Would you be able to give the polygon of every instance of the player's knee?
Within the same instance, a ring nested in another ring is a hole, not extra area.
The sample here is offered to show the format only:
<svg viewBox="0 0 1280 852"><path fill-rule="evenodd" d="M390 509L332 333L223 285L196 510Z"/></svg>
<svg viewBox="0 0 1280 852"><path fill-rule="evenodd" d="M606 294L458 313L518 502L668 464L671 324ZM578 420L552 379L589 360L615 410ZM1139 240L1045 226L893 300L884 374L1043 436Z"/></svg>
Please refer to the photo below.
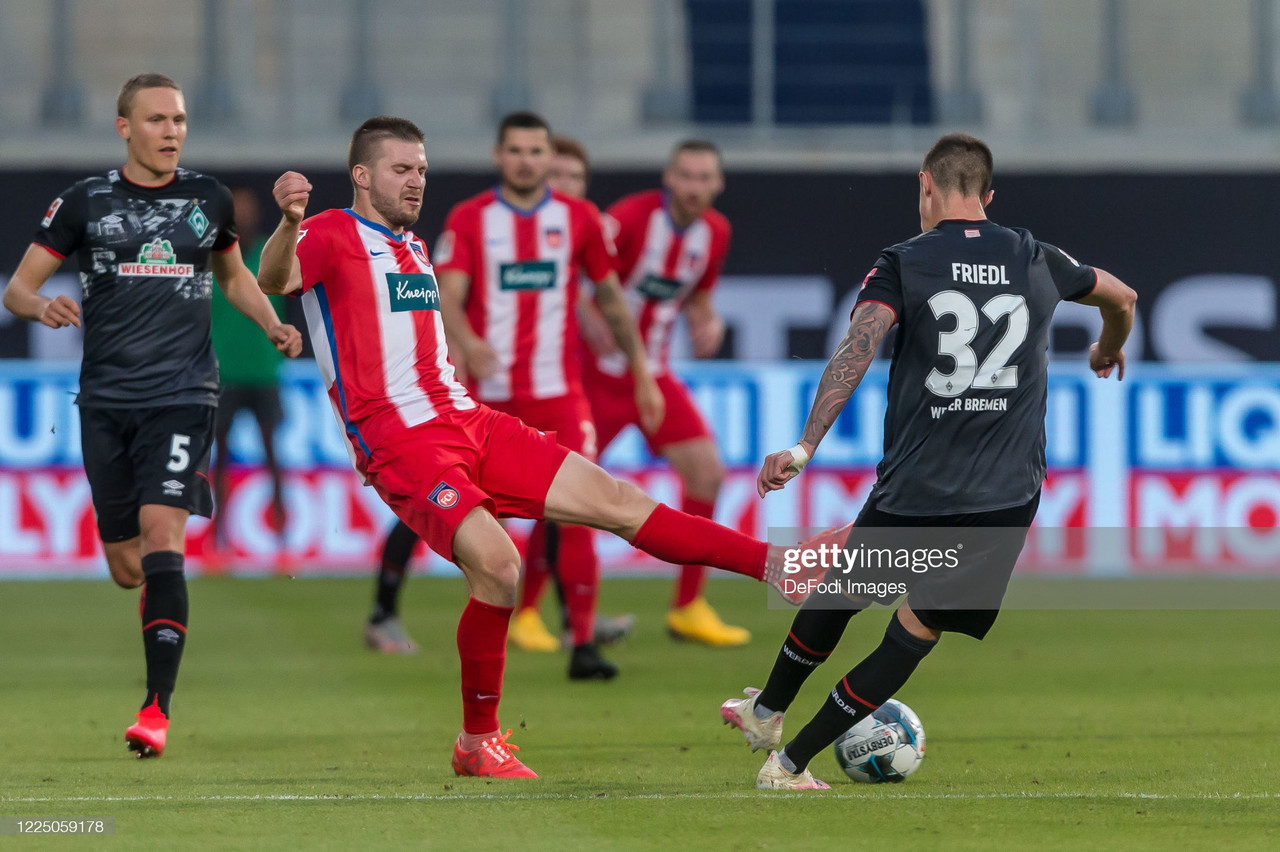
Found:
<svg viewBox="0 0 1280 852"><path fill-rule="evenodd" d="M472 594L482 600L504 606L514 605L521 564L519 552L509 539L492 541L459 566L467 573L472 589Z"/></svg>
<svg viewBox="0 0 1280 852"><path fill-rule="evenodd" d="M521 561L518 553L513 548L510 553L505 553L494 557L486 566L486 574L504 588L516 589L519 578Z"/></svg>
<svg viewBox="0 0 1280 852"><path fill-rule="evenodd" d="M140 528L140 543L143 552L174 551L180 552L184 551L185 525L185 516L176 516L166 513L142 513Z"/></svg>
<svg viewBox="0 0 1280 852"><path fill-rule="evenodd" d="M171 550L173 549L171 537L166 530L156 529L148 530L144 529L141 536L141 546L147 553Z"/></svg>

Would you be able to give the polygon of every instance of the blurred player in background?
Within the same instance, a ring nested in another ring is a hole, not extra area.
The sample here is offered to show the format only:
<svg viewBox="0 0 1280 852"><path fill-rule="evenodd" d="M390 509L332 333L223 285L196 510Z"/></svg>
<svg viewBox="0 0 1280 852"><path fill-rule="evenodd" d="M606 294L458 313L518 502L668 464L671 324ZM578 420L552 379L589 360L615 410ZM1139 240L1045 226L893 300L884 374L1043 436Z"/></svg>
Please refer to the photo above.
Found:
<svg viewBox="0 0 1280 852"><path fill-rule="evenodd" d="M274 435L282 416L278 384L281 355L253 322L237 311L219 289L215 287L212 304L212 337L218 363L221 387L215 423L215 441L217 449L213 473L216 512L213 518L215 544L220 552L226 549L226 512L228 488L228 470L231 454L227 441L236 414L243 410L250 412L257 424L263 447L265 464L271 478L272 496L268 521L277 536L283 539L285 516L282 473L276 457ZM256 275L264 239L260 234L261 211L257 197L250 188L240 187L232 191L235 219L245 266ZM283 297L268 297L278 317L283 309ZM285 550L281 539L279 551Z"/></svg>
<svg viewBox="0 0 1280 852"><path fill-rule="evenodd" d="M714 437L682 381L669 369L669 345L677 316L683 311L691 334L695 358L712 358L722 346L725 328L711 297L727 254L731 228L726 218L711 206L724 188L721 154L714 144L690 139L676 146L663 173L663 188L622 197L607 210L606 225L614 230L618 269L628 301L639 322L648 361L664 397L666 414L659 430L642 430L651 452L666 459L680 477L683 486L682 511L711 519L725 472ZM600 331L600 323L591 304L583 305L585 337L596 353L584 367L584 382L595 419L601 453L629 425L640 423L640 415L633 402L633 386L624 358ZM686 566L680 569L667 622L668 631L677 638L721 647L743 645L751 639L749 630L725 624L704 597L706 567Z"/></svg>
<svg viewBox="0 0 1280 852"><path fill-rule="evenodd" d="M508 629L516 598L520 556L496 517L517 516L592 526L615 533L656 558L680 564L706 563L765 581L793 601L801 599L786 585L780 550L704 519L663 506L516 418L474 401L455 377L440 310L440 294L424 244L405 228L417 220L422 205L426 162L422 131L404 119L380 117L365 122L354 134L347 158L355 196L351 209L326 211L302 221L312 185L296 171L282 174L273 192L284 216L263 251L259 282L265 293L301 292L320 369L357 473L437 552L463 570L471 594L457 628L463 704L463 732L455 743L452 768L459 775L534 778L497 726ZM527 162L545 129L519 126L521 119L502 134L504 157ZM605 305L628 349L639 351L638 338L617 294ZM533 266L507 278L509 285L532 286L546 267ZM534 167L513 167L519 185L528 187ZM553 195L540 209L556 204L565 216L572 205ZM516 226L523 244L534 218ZM477 366L483 351L469 353ZM561 246L572 235L561 230Z"/></svg>
<svg viewBox="0 0 1280 852"><path fill-rule="evenodd" d="M546 183L554 155L549 125L535 113L516 112L502 119L493 155L500 177L499 186L458 204L449 213L436 253L444 322L452 353L477 400L551 434L564 446L593 461L597 455L595 429L581 379L581 352L575 315L581 275L591 281L625 372L634 378L629 402L640 412L646 431L656 431L663 419L663 399L641 348L640 337L613 269L613 249L602 230L598 209L587 200L554 192ZM612 679L618 670L602 658L594 638L595 607L599 588L599 568L591 530L583 526L546 525L536 530L527 550L530 563L545 557L562 584L573 644L568 672L571 679ZM523 611L556 646L533 609ZM513 634L525 627L516 619Z"/></svg>
<svg viewBox="0 0 1280 852"><path fill-rule="evenodd" d="M815 594L796 616L764 688L722 704L722 719L742 731L750 746L771 751L756 780L759 788L824 789L806 768L814 756L893 696L947 630L982 639L995 621L1013 569L1038 506L1045 469L1045 420L1050 319L1060 300L1098 306L1103 326L1090 351L1090 368L1101 378L1124 374L1124 345L1132 325L1136 294L1111 274L1082 264L1024 230L1004 228L985 218L991 198L992 158L989 148L975 137L955 133L940 139L926 155L919 175L921 236L885 250L865 279L846 336L826 367L799 444L766 457L758 478L759 494L780 489L803 469L865 375L886 332L898 324L888 389L884 453L871 494L854 524L828 535L829 543L846 550L857 530L943 528L950 537L956 529L986 528L956 564L907 575L909 592L892 617L880 646L838 681L814 718L779 752L784 715L806 679L835 649L851 617L871 602L836 594ZM889 605L901 595L891 594L878 601Z"/></svg>
<svg viewBox="0 0 1280 852"><path fill-rule="evenodd" d="M573 138L557 134L552 137L553 156L548 171L548 183L554 191L577 198L586 198L590 177L590 160L585 146L579 141Z"/></svg>
<svg viewBox="0 0 1280 852"><path fill-rule="evenodd" d="M561 580L553 570L555 559L549 551L555 548L555 542L547 540L549 524L538 522L531 532L520 598L511 631L512 641L524 650L539 651L552 651L573 638ZM572 138L557 135L552 138L553 156L548 174L548 183L553 191L577 198L585 198L590 178L589 154L581 143ZM629 635L636 621L632 614L602 615L596 614L593 640L600 645L613 644ZM554 582L560 602L563 626L562 641L557 641L545 627L539 614L539 601L548 578ZM596 310L589 318L596 320L589 327L600 335L599 346L614 346L611 330ZM592 302L589 281L580 288L579 305ZM585 335L588 326L580 325L578 330Z"/></svg>
<svg viewBox="0 0 1280 852"><path fill-rule="evenodd" d="M161 74L139 74L125 83L118 97L116 131L127 142L124 167L80 181L54 200L4 293L4 306L17 316L55 328L81 324L82 307L65 295L51 301L37 292L68 256L76 255L83 293L84 346L78 398L84 465L111 578L124 589L143 587L140 611L146 663L146 695L136 723L125 731L126 745L141 757L160 757L165 747L172 695L187 633L188 599L184 570L185 525L191 512L208 518L213 508L207 474L219 385L217 365L210 337L210 302L214 276L231 304L258 326L278 351L293 357L301 351L301 337L294 327L282 324L243 261L237 239L231 193L215 179L177 167L188 129L184 98L176 82Z"/></svg>

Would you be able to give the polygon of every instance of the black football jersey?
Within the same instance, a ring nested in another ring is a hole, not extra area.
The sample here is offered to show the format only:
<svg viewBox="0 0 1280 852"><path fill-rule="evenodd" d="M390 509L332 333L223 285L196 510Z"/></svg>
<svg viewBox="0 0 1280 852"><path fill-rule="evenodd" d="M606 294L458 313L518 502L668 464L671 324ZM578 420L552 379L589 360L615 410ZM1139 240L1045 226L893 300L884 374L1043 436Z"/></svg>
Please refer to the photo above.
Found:
<svg viewBox="0 0 1280 852"><path fill-rule="evenodd" d="M1025 230L1006 228L989 221L945 220L929 231L884 251L865 281L857 302L882 302L895 312L898 324L890 370L883 456L873 494L879 510L908 516L983 512L1026 504L1041 486L1045 472L1045 422L1050 319L1059 301L1080 299L1096 287L1096 272L1053 246L1037 241Z"/></svg>
<svg viewBox="0 0 1280 852"><path fill-rule="evenodd" d="M237 242L230 191L216 179L180 168L170 183L156 188L133 184L117 170L77 182L52 202L33 241L61 257L75 256L80 270L84 343L78 404L107 407L149 407L190 403L216 405L218 387L217 365L210 338L212 275L209 253L228 250Z"/></svg>

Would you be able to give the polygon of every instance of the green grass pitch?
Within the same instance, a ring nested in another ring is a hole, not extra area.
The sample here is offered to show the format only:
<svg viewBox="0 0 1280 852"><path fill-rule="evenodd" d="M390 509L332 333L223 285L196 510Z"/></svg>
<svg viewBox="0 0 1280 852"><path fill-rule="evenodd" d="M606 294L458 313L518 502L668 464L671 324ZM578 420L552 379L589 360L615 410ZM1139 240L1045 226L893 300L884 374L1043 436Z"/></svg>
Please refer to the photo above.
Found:
<svg viewBox="0 0 1280 852"><path fill-rule="evenodd" d="M191 628L166 756L138 762L123 748L122 735L141 697L144 676L134 594L104 582L0 583L0 817L111 816L117 834L91 839L0 837L4 848L343 849L833 849L892 843L919 849L1280 849L1280 611L1007 611L985 642L947 636L898 697L918 711L929 736L928 756L918 773L903 785L865 786L846 781L827 752L812 767L835 788L823 794L770 794L752 788L762 758L719 722L718 704L748 685L762 685L791 614L766 608L763 588L743 581L714 582L709 595L728 621L752 627L756 638L744 649L716 650L673 643L661 629L670 582L606 580L601 608L639 614L638 635L609 653L623 671L613 684L566 682L563 655L510 654L501 715L539 781L493 782L452 776L449 746L461 724L453 630L466 595L460 580L412 578L406 590L403 618L425 650L418 658L383 657L364 650L360 635L373 581L203 578L191 582ZM832 660L811 679L790 715L789 733L807 720L833 682L878 642L887 618L882 609L857 616Z"/></svg>

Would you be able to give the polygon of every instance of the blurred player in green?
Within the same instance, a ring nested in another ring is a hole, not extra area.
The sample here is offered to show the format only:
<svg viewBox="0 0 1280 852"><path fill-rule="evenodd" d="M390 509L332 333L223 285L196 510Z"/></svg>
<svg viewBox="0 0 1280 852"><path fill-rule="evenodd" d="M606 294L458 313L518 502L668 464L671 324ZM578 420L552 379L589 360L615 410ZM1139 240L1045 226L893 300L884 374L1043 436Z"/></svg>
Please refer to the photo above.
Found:
<svg viewBox="0 0 1280 852"><path fill-rule="evenodd" d="M249 411L257 423L263 447L265 463L272 481L272 498L268 520L270 527L281 539L279 548L282 553L285 516L282 475L275 452L274 432L282 417L278 386L278 372L282 357L254 323L236 310L222 294L221 289L215 289L212 305L212 333L222 384L215 424L216 457L213 472L216 509L213 519L215 543L220 553L227 549L226 513L228 488L228 471L231 455L227 440L236 415L243 410ZM246 266L256 275L265 238L259 234L260 205L252 189L241 187L233 191L234 212ZM283 297L269 297L278 316L283 310Z"/></svg>

